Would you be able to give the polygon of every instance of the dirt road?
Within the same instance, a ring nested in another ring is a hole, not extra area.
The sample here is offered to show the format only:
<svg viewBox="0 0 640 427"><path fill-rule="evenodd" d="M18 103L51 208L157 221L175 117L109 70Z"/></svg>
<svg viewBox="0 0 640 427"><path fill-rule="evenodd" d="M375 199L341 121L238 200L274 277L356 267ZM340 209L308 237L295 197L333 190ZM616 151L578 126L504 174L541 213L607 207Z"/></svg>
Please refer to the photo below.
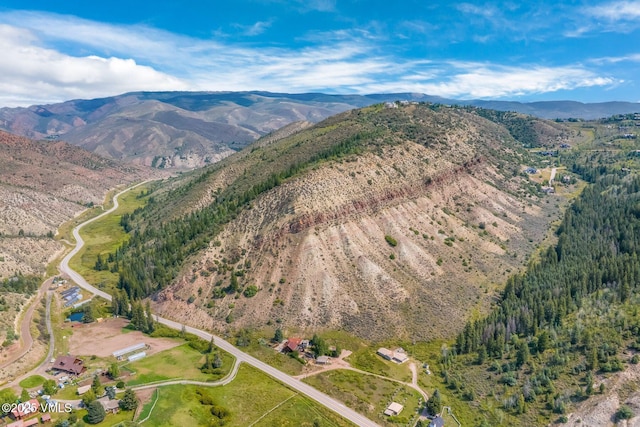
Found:
<svg viewBox="0 0 640 427"><path fill-rule="evenodd" d="M34 310L38 307L42 297L46 292L49 286L51 286L52 278L47 278L42 284L33 300L24 315L20 326L20 346L16 351L0 364L0 369L4 368L12 364L21 358L29 352L33 345L33 339L31 335L30 329L33 317Z"/></svg>

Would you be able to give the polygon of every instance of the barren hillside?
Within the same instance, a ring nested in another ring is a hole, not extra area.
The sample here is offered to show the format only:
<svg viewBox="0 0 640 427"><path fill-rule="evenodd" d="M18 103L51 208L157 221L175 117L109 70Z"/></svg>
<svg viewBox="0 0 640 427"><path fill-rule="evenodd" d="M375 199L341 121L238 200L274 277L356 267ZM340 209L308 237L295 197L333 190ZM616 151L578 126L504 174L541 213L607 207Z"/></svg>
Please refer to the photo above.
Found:
<svg viewBox="0 0 640 427"><path fill-rule="evenodd" d="M374 340L398 335L425 339L447 336L460 329L469 317L486 311L495 297L495 289L510 273L520 268L558 215L558 199L540 196L519 171L523 158L517 141L502 127L466 111L410 105L396 110L364 110L346 113L272 145L252 148L224 161L217 170L190 190L202 197L193 204L202 207L215 200L215 195L239 184L244 177L268 173L272 152L281 159L289 153L285 147L302 150L305 143L320 145L332 135L340 140L351 127L377 129L362 152L311 166L304 173L259 196L229 224L189 266L184 274L171 286L154 296L157 310L187 323L221 329L263 325L270 321L301 329L342 328ZM557 139L571 137L566 128L545 125L546 132L557 129ZM238 292L228 292L232 276L238 280Z"/></svg>
<svg viewBox="0 0 640 427"><path fill-rule="evenodd" d="M55 231L59 225L85 209L88 204L101 204L108 189L149 176L150 172L140 167L123 165L62 142L37 142L0 131L0 278L18 271L25 273L41 272L44 265L49 258L61 249L61 245L46 237Z"/></svg>

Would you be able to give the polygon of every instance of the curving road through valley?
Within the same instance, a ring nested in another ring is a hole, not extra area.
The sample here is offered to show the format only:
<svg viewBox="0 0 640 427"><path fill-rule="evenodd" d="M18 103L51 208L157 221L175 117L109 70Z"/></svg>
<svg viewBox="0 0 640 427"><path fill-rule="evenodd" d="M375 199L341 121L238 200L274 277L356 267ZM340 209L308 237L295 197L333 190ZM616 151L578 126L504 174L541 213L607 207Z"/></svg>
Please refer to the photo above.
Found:
<svg viewBox="0 0 640 427"><path fill-rule="evenodd" d="M242 351L223 339L202 330L187 326L169 319L158 317L158 322L176 330L184 330L207 341L213 340L215 345L231 354L237 359L237 363L244 362L256 368L333 411L360 427L375 427L379 425L333 398L279 370ZM79 225L73 229L73 235L76 240L76 246L62 261L60 265L60 271L67 274L76 284L84 289L109 301L112 299L111 295L92 286L78 273L69 267L69 260L82 249L84 242L78 231L86 225L115 211L118 207L118 196L149 181L144 181L120 192L114 196L113 207L100 215L89 220Z"/></svg>

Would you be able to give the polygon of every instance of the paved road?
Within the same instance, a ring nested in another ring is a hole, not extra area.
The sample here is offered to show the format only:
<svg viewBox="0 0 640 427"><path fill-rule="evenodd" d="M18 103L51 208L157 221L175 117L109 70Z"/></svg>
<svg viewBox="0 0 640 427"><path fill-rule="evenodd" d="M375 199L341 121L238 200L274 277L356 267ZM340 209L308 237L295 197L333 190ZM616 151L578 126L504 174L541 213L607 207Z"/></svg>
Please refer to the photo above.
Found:
<svg viewBox="0 0 640 427"><path fill-rule="evenodd" d="M115 211L119 206L118 200L119 196L129 191L150 181L151 180L147 180L130 187L120 192L114 196L113 203L113 207L99 215L75 227L72 231L72 233L76 241L76 247L64 257L60 264L59 268L61 272L67 274L75 283L94 294L111 301L111 295L90 285L79 273L69 267L69 261L81 250L84 245L84 241L78 231L85 226Z"/></svg>
<svg viewBox="0 0 640 427"><path fill-rule="evenodd" d="M252 356L241 351L228 342L205 331L190 327L168 319L157 317L158 322L176 330L183 330L183 325L186 332L193 334L207 341L213 339L215 345L233 355L239 363L244 362L258 369L319 403L360 427L375 427L379 425L327 395L265 363ZM76 247L63 259L60 265L60 270L65 273L81 287L111 302L111 295L92 286L78 273L69 267L69 262L72 257L79 252L84 243L78 231L85 225L94 221L114 211L118 206L118 197L127 191L143 184L143 182L121 192L114 196L114 206L106 212L79 225L72 230L77 243Z"/></svg>

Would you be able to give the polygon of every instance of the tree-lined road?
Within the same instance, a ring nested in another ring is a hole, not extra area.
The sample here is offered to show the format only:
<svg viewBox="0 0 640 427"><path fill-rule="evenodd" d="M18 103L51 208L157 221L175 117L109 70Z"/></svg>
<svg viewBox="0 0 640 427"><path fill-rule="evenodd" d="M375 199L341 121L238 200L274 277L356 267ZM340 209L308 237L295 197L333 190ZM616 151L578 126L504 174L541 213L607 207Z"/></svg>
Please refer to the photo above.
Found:
<svg viewBox="0 0 640 427"><path fill-rule="evenodd" d="M360 427L375 427L379 425L327 395L242 351L223 339L202 330L187 326L169 319L158 317L156 321L178 331L184 328L186 332L193 334L207 341L213 340L215 345L234 356L238 363L244 362L252 366L301 393L340 415ZM76 240L76 246L62 261L60 265L60 271L67 274L77 285L96 295L100 296L109 301L112 299L111 295L92 286L78 273L69 267L69 260L78 253L85 244L79 233L80 229L86 225L115 211L118 207L118 197L128 191L147 182L145 181L120 192L114 196L113 207L100 215L89 220L79 225L73 229L73 234Z"/></svg>

